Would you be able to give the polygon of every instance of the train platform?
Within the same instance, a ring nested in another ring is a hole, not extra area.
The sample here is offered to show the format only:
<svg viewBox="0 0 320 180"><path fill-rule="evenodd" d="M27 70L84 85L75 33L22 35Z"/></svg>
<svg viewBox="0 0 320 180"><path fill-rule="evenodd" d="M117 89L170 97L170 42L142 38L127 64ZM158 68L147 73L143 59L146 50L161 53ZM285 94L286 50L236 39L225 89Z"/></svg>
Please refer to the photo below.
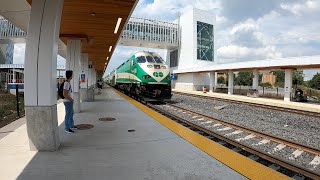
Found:
<svg viewBox="0 0 320 180"><path fill-rule="evenodd" d="M238 95L230 95L222 93L218 93L210 92L203 93L202 91L190 91L174 89L171 91L176 92L187 93L192 94L205 96L221 98L231 100L253 103L266 105L278 107L284 107L292 109L293 109L314 112L320 113L320 105L316 104L303 103L297 102L286 102L282 100L264 98L258 97L256 98Z"/></svg>
<svg viewBox="0 0 320 180"><path fill-rule="evenodd" d="M121 180L126 179L134 180L149 179L255 179L287 179L285 176L252 160L238 154L226 148L151 110L147 107L110 88L104 88L101 95L97 95L95 102L82 102L81 107L81 113L75 114L75 124L87 124L81 127L94 127L90 129L78 130L73 134L64 134L64 107L62 103L57 104L58 117L61 145L57 152L42 152L30 151L24 117L0 129L0 176L1 180L14 179L22 180L27 179L69 179L117 179ZM107 117L115 118L111 121L100 121L109 119L100 119Z"/></svg>

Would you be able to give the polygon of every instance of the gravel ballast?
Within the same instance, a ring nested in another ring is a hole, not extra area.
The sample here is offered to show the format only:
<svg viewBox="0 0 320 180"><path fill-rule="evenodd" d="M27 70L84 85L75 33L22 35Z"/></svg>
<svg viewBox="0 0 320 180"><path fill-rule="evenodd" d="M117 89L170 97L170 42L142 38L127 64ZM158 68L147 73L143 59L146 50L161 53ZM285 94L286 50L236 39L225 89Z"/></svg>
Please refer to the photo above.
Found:
<svg viewBox="0 0 320 180"><path fill-rule="evenodd" d="M217 100L213 100L174 94L170 100L175 103L174 105L206 115L242 126L246 127L288 140L314 147L320 148L320 119L313 117L274 110L255 107L243 104L234 104ZM228 105L220 110L216 110L214 107L224 105Z"/></svg>

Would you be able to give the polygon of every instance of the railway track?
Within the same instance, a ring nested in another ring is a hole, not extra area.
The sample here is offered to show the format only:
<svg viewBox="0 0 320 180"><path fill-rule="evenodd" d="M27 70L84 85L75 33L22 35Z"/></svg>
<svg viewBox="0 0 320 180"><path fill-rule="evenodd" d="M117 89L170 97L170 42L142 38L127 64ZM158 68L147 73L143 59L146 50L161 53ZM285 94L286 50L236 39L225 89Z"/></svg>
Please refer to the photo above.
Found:
<svg viewBox="0 0 320 180"><path fill-rule="evenodd" d="M173 92L171 93L176 94L188 96L195 97L203 99L209 99L232 103L249 105L250 106L257 107L274 110L284 112L292 113L302 115L310 116L315 117L319 117L320 119L320 112L315 112L302 110L275 106L262 104L247 102L240 101L228 99L221 98L217 97L205 96L193 94L178 92Z"/></svg>
<svg viewBox="0 0 320 180"><path fill-rule="evenodd" d="M163 105L156 105L148 103L148 106L157 111L185 125L201 134L206 134L224 142L236 148L235 151L245 151L252 155L248 158L255 160L263 159L273 163L268 165L271 168L279 171L295 179L320 179L320 172L316 170L316 166L320 166L320 149L308 146L270 135L248 128L244 127L219 119L198 113L188 109L182 108L172 104L166 103ZM305 167L297 162L293 162L303 153L308 154L308 156L312 156L314 158L308 163L310 166L309 168ZM286 149L291 149L291 154L286 158L280 157L278 154ZM270 151L264 150L261 146L267 147L269 144L277 145ZM249 141L254 141L254 140L258 142L254 144L246 143ZM315 168L310 168L312 166Z"/></svg>

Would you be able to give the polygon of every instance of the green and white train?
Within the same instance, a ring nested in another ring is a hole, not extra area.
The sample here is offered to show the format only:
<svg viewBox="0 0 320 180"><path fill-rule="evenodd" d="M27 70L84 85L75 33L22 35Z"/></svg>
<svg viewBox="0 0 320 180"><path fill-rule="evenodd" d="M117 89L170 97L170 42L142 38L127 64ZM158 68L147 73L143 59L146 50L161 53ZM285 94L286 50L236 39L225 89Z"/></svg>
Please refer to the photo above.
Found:
<svg viewBox="0 0 320 180"><path fill-rule="evenodd" d="M136 53L132 56L126 61L108 75L105 80L109 84L114 87L122 90L126 93L140 98L145 100L148 99L155 99L159 100L170 99L172 95L171 92L171 83L169 67L165 63L161 57L157 53L141 51Z"/></svg>

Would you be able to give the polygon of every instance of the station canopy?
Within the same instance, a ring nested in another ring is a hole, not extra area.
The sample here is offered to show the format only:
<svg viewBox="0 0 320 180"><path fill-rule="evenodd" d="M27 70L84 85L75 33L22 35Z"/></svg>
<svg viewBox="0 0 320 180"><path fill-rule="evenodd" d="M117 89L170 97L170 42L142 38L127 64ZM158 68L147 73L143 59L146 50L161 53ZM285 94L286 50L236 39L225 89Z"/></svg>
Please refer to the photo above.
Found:
<svg viewBox="0 0 320 180"><path fill-rule="evenodd" d="M82 53L88 53L89 57L99 74L103 74L104 67L108 65L124 26L127 20L130 16L137 2L136 0L64 0L63 10L62 14L60 30L60 39L66 44L69 39L82 39ZM116 27L121 17L121 22L116 33L115 34ZM29 4L32 4L32 0L27 0Z"/></svg>

